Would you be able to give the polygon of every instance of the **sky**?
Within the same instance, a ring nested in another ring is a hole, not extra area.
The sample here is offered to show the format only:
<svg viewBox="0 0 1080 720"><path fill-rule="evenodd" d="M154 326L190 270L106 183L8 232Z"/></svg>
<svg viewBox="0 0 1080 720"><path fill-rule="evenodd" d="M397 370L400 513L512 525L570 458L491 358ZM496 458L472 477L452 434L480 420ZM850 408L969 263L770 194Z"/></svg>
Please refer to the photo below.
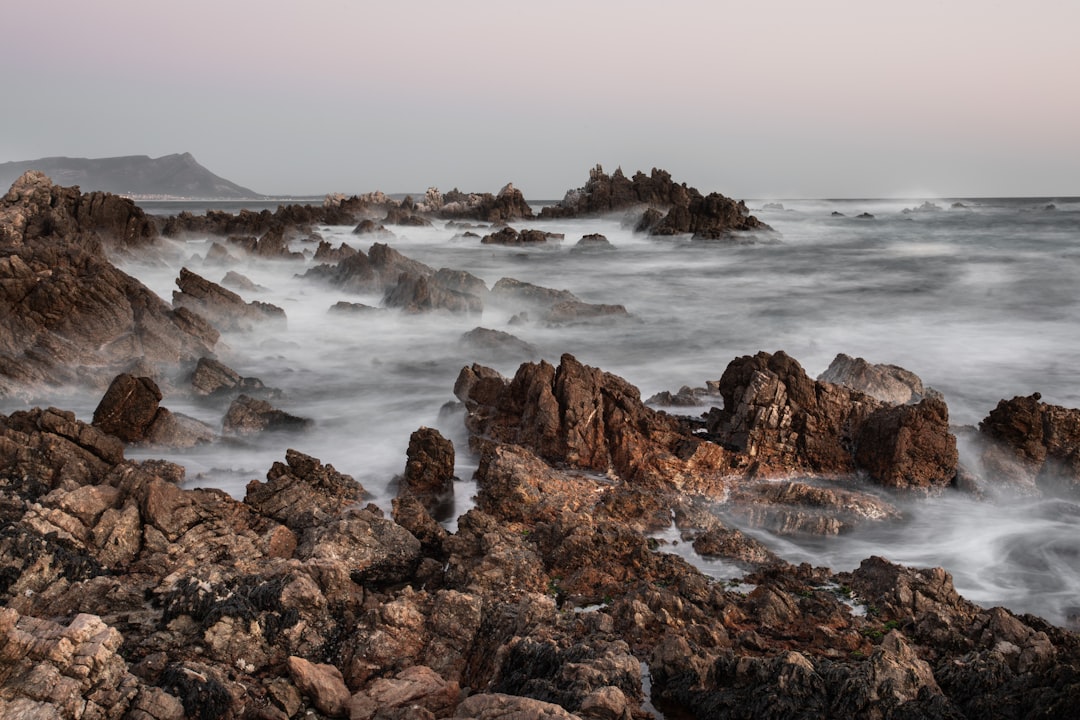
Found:
<svg viewBox="0 0 1080 720"><path fill-rule="evenodd" d="M430 186L492 193L511 181L531 199L555 199L585 182L591 167L668 170L675 180L738 198L1080 196L1080 41L1080 1L910 0L896 4L861 0L667 0L429 1L401 3L335 0L283 1L58 0L50 3L10 2L4 11L5 39L0 45L5 102L0 114L0 162L51 156L96 157L190 153L211 172L267 195L422 191Z"/></svg>

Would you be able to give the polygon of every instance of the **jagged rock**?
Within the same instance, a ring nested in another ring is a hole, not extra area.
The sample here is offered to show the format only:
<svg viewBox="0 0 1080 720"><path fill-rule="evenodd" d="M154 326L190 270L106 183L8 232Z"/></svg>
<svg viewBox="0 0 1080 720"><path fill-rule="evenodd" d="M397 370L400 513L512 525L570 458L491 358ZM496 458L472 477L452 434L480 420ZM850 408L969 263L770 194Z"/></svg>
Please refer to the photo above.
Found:
<svg viewBox="0 0 1080 720"><path fill-rule="evenodd" d="M384 297L384 304L388 307L401 308L409 312L421 312L442 309L457 313L480 314L483 310L483 299L487 292L486 286L482 280L466 272L450 270L444 268L429 276L402 273L396 285L387 291Z"/></svg>
<svg viewBox="0 0 1080 720"><path fill-rule="evenodd" d="M195 394L203 397L226 394L233 391L255 392L266 388L258 378L247 378L240 376L237 372L215 359L207 357L201 357L198 362L191 378L191 385Z"/></svg>
<svg viewBox="0 0 1080 720"><path fill-rule="evenodd" d="M225 330L249 330L257 324L269 321L285 322L284 310L271 304L257 301L246 303L239 295L196 274L186 268L182 268L176 281L179 291L173 291L173 304L177 307L185 307L204 316L217 326Z"/></svg>
<svg viewBox="0 0 1080 720"><path fill-rule="evenodd" d="M872 480L891 487L936 488L951 482L956 473L955 437L948 432L947 409L942 401L929 399L911 408L883 409L880 402L864 394L840 386L811 380L799 364L783 352L742 357L731 362L720 380L719 389L724 401L723 409L714 408L708 415L708 431L717 441L741 454L752 472L770 474L807 473L825 475L847 475L860 468L869 472Z"/></svg>
<svg viewBox="0 0 1080 720"><path fill-rule="evenodd" d="M744 202L737 202L717 193L704 196L696 189L673 183L669 173L654 168L649 177L638 171L630 180L618 169L609 177L598 164L591 172L585 187L569 191L559 204L542 208L540 218L559 218L612 212L642 206L648 207L636 228L654 235L693 234L695 238L708 239L726 238L734 231L771 229L749 213ZM665 215L658 208L666 210Z"/></svg>
<svg viewBox="0 0 1080 720"><path fill-rule="evenodd" d="M350 720L372 720L378 715L384 717L387 711L395 709L407 710L408 717L418 717L421 712L426 711L436 718L449 717L460 701L461 692L457 683L446 681L430 668L422 665L415 665L400 672L392 678L378 678L369 688L353 696L348 704Z"/></svg>
<svg viewBox="0 0 1080 720"><path fill-rule="evenodd" d="M703 556L712 557L722 557L749 564L761 564L775 562L779 558L762 543L739 530L719 527L707 531L697 536L692 542L694 550Z"/></svg>
<svg viewBox="0 0 1080 720"><path fill-rule="evenodd" d="M348 508L361 502L365 493L361 485L350 476L338 473L332 465L323 465L319 460L289 448L286 452L286 463L275 462L267 474L266 484L253 479L247 486L244 502L260 514L275 520L298 532L326 521Z"/></svg>
<svg viewBox="0 0 1080 720"><path fill-rule="evenodd" d="M314 254L313 258L314 262L335 263L357 254L357 250L345 243L341 243L336 249L329 243L321 240Z"/></svg>
<svg viewBox="0 0 1080 720"><path fill-rule="evenodd" d="M934 393L925 389L920 378L913 373L897 366L884 364L872 364L861 358L853 358L840 352L817 380L837 384L859 391L886 403L901 405L917 403L927 396Z"/></svg>
<svg viewBox="0 0 1080 720"><path fill-rule="evenodd" d="M500 357L510 357L519 359L536 357L539 353L539 349L509 333L482 327L478 327L462 335L462 340L473 352L488 353Z"/></svg>
<svg viewBox="0 0 1080 720"><path fill-rule="evenodd" d="M1033 488L1042 492L1075 494L1080 487L1080 410L1042 403L1039 392L1029 396L1002 400L979 424L980 436L985 440L981 460L988 478L995 478L1021 488Z"/></svg>
<svg viewBox="0 0 1080 720"><path fill-rule="evenodd" d="M407 197L400 206L392 206L388 208L387 213L382 222L386 224L417 227L430 227L431 223L428 219L420 215L415 212L415 207L412 203L411 198Z"/></svg>
<svg viewBox="0 0 1080 720"><path fill-rule="evenodd" d="M546 323L557 325L600 320L609 321L630 316L623 305L599 304L594 304L571 300L558 303L551 307L544 317Z"/></svg>
<svg viewBox="0 0 1080 720"><path fill-rule="evenodd" d="M410 435L405 471L401 481L400 494L410 493L425 499L435 499L453 492L455 454L453 444L434 429L422 427Z"/></svg>
<svg viewBox="0 0 1080 720"><path fill-rule="evenodd" d="M649 405L664 407L689 407L704 406L714 404L720 399L718 391L718 382L712 382L709 386L702 388L692 388L688 386L683 386L674 394L669 391L662 391L649 397L645 402Z"/></svg>
<svg viewBox="0 0 1080 720"><path fill-rule="evenodd" d="M779 535L805 534L824 535L835 535L849 531L865 523L901 519L901 512L886 500L860 490L809 484L804 482L785 481L756 484L736 489L729 498L730 512L751 526L766 528Z"/></svg>
<svg viewBox="0 0 1080 720"><path fill-rule="evenodd" d="M375 586L407 581L415 570L420 560L420 542L409 532L392 521L383 518L368 509L339 514L332 520L314 526L306 530L296 551L296 556L307 563L337 565L343 568L354 583Z"/></svg>
<svg viewBox="0 0 1080 720"><path fill-rule="evenodd" d="M378 311L381 309L366 304L343 301L339 301L329 308L328 312L332 314L350 315L365 314Z"/></svg>
<svg viewBox="0 0 1080 720"><path fill-rule="evenodd" d="M288 430L299 430L310 426L312 421L308 419L297 417L273 407L269 402L241 394L231 404L223 421L223 429L226 434L246 435L265 431Z"/></svg>
<svg viewBox="0 0 1080 720"><path fill-rule="evenodd" d="M334 286L353 292L384 292L397 284L402 274L407 274L418 277L429 277L435 274L434 269L424 264L406 257L387 245L380 243L374 243L367 254L359 251L354 255L344 259L335 265L320 265L308 270L304 276L322 280Z"/></svg>
<svg viewBox="0 0 1080 720"><path fill-rule="evenodd" d="M159 405L162 395L160 390L151 378L121 374L115 378L94 412L93 421L94 426L129 443L145 443L175 447L189 447L214 440L213 429L193 418L174 413Z"/></svg>
<svg viewBox="0 0 1080 720"><path fill-rule="evenodd" d="M489 193L475 194L466 194L454 189L442 196L440 206L429 209L437 213L440 218L449 219L453 218L458 219L466 218L484 222L503 223L518 219L533 217L533 213L520 190L508 183L494 196Z"/></svg>
<svg viewBox="0 0 1080 720"><path fill-rule="evenodd" d="M230 287L250 292L262 292L267 289L255 283L244 275L233 271L228 271L223 277L220 284L225 287Z"/></svg>
<svg viewBox="0 0 1080 720"><path fill-rule="evenodd" d="M43 174L30 172L18 180L0 203L0 396L46 384L89 381L104 386L119 372L127 371L136 357L154 365L176 365L209 351L217 341L217 332L197 319L173 311L150 290L109 263L104 250L104 243L134 247L152 241L152 226L147 230L140 221L141 212L122 199L99 193L81 195L76 188L55 187Z"/></svg>
<svg viewBox="0 0 1080 720"><path fill-rule="evenodd" d="M511 310L522 310L549 309L560 303L567 302L580 302L579 298L567 290L556 290L509 278L503 278L496 282L491 291L491 298L494 303Z"/></svg>
<svg viewBox="0 0 1080 720"><path fill-rule="evenodd" d="M388 238L394 237L393 233L387 230L382 224L370 219L364 219L353 229L353 234L362 235L368 234L375 235L379 237Z"/></svg>
<svg viewBox="0 0 1080 720"><path fill-rule="evenodd" d="M257 212L244 209L235 214L221 211L208 211L202 216L185 211L160 221L160 232L166 237L178 237L193 235L226 237L233 236L259 236L277 228L289 233L306 232L309 227L316 224L333 225L348 225L356 222L355 215L366 208L367 200L355 197L352 201L328 206L298 205L294 204L280 205L274 212L267 209Z"/></svg>
<svg viewBox="0 0 1080 720"><path fill-rule="evenodd" d="M483 236L481 240L481 244L513 245L527 245L542 244L550 240L562 240L565 235L532 229L519 231L511 227L507 226L496 232Z"/></svg>
<svg viewBox="0 0 1080 720"><path fill-rule="evenodd" d="M346 717L350 697L351 697L340 670L331 665L311 662L301 657L292 656L288 660L288 667L291 678L302 693L310 697L318 710L331 717Z"/></svg>

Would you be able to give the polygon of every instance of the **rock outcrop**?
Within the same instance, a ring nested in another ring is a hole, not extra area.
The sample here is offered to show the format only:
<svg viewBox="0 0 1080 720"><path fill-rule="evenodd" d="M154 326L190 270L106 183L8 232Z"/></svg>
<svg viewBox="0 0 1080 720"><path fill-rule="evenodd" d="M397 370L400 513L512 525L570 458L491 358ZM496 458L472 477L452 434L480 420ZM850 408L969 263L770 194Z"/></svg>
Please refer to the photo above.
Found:
<svg viewBox="0 0 1080 720"><path fill-rule="evenodd" d="M143 443L180 448L210 442L216 437L213 429L196 419L173 412L159 405L163 394L151 378L121 374L115 378L95 410L92 425L128 443Z"/></svg>
<svg viewBox="0 0 1080 720"><path fill-rule="evenodd" d="M770 230L768 226L749 213L745 203L732 200L718 193L703 195L694 188L672 182L669 173L654 168L648 177L639 171L629 179L618 169L609 177L598 164L590 173L588 182L581 188L569 191L560 203L541 209L540 218L560 218L607 213L645 207L645 213L637 224L638 230L654 235L692 234L696 239L722 239L731 237L732 233L751 230Z"/></svg>
<svg viewBox="0 0 1080 720"><path fill-rule="evenodd" d="M872 364L861 358L856 358L840 353L817 379L821 381L841 385L859 391L885 403L902 405L919 403L924 397L937 394L924 388L922 381L916 374L898 366L885 364Z"/></svg>
<svg viewBox="0 0 1080 720"><path fill-rule="evenodd" d="M508 183L495 195L488 193L463 193L455 189L445 194L430 193L424 208L443 219L454 220L468 219L482 222L505 223L515 220L533 218L533 212L520 190Z"/></svg>
<svg viewBox="0 0 1080 720"><path fill-rule="evenodd" d="M981 458L986 477L998 484L1029 491L1076 496L1080 491L1080 409L1072 409L1041 402L1041 395L1036 393L1029 396L1002 400L979 424L979 433L984 442Z"/></svg>
<svg viewBox="0 0 1080 720"><path fill-rule="evenodd" d="M121 250L152 243L156 235L143 214L128 201L101 193L82 195L77 188L63 188L52 184L45 176L31 171L18 180L0 203L0 396L38 386L87 381L103 387L119 372L131 370L134 360L169 369L211 351L219 336L197 313L171 308L141 283L114 267L106 256L106 247Z"/></svg>
<svg viewBox="0 0 1080 720"><path fill-rule="evenodd" d="M186 308L205 317L221 330L234 331L247 331L264 322L284 323L286 319L284 310L272 304L258 301L246 302L237 294L185 268L181 269L176 284L179 290L173 292L173 306Z"/></svg>

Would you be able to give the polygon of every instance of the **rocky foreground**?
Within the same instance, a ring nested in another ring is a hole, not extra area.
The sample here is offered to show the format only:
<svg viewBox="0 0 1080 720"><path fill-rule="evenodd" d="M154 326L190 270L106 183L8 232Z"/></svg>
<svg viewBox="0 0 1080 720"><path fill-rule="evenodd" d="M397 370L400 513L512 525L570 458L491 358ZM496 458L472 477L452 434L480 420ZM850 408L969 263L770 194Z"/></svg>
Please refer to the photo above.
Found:
<svg viewBox="0 0 1080 720"><path fill-rule="evenodd" d="M778 532L832 534L897 517L894 498L955 492L1077 495L1080 477L1080 411L1048 405L1037 396L1004 400L977 428L950 428L946 403L909 372L842 356L817 380L782 351L735 358L717 381L645 404L632 383L564 354L558 364L526 362L509 378L479 364L463 368L453 389L478 462L476 503L449 533L432 515L454 486L455 448L436 431L420 427L403 450L399 494L390 507L375 507L354 478L291 448L237 499L217 490L183 488L184 468L169 462L128 460L126 443L217 442L216 434L160 407L160 381L228 406L222 432L244 433L302 421L273 408L274 392L211 357L219 323L280 323L279 315L193 273L182 274L171 307L109 264L106 255L157 237L134 208L28 177L6 196L0 220L4 388L92 379L104 395L90 425L55 407L16 412L0 418L0 716L24 718L542 718L897 718L1072 717L1080 701L1080 637L1039 618L975 605L958 596L945 570L906 568L874 556L850 573L788 563L717 517L716 510ZM432 299L394 307L465 312L494 293L449 270L434 271L378 243L367 253L340 252L311 281L380 284L387 297ZM700 555L735 562L746 574L733 584L707 578L656 537L673 524ZM574 301L508 278L502 291L532 308ZM993 481L958 462L956 432L967 434L993 472ZM713 406L705 417L681 417L650 406L659 403ZM227 252L257 253L264 238L223 244ZM301 225L275 225L265 232L307 232ZM95 296L102 278L117 294ZM95 325L90 317L120 307Z"/></svg>

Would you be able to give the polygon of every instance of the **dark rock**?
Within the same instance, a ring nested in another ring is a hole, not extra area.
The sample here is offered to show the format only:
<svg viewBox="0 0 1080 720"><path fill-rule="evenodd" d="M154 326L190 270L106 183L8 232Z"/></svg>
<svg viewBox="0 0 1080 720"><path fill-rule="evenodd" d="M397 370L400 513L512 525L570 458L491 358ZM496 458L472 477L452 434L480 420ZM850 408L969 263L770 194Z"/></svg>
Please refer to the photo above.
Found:
<svg viewBox="0 0 1080 720"><path fill-rule="evenodd" d="M331 263L335 263L357 254L357 250L343 242L337 249L333 248L331 244L325 241L321 241L313 257L314 262Z"/></svg>
<svg viewBox="0 0 1080 720"><path fill-rule="evenodd" d="M195 394L199 396L212 396L225 395L234 391L239 392L256 392L266 388L259 379L243 377L234 370L214 358L204 357L199 359L191 378L191 385Z"/></svg>
<svg viewBox="0 0 1080 720"><path fill-rule="evenodd" d="M226 434L245 435L266 431L289 430L299 430L307 428L312 424L311 420L295 416L275 408L269 402L241 394L231 404L223 421L223 429Z"/></svg>
<svg viewBox="0 0 1080 720"><path fill-rule="evenodd" d="M38 173L27 173L14 184L0 205L0 396L40 385L88 380L103 387L118 373L130 370L133 358L141 358L153 366L173 366L209 351L217 340L217 332L195 319L173 311L145 286L112 266L105 255L104 244L116 244L134 247L149 241L148 231L137 230L139 213L131 214L128 222L113 212L111 200L100 194L81 195L76 188L60 188ZM126 207L126 200L115 207Z"/></svg>
<svg viewBox="0 0 1080 720"><path fill-rule="evenodd" d="M859 391L886 403L903 405L917 403L932 392L925 389L921 380L916 374L894 365L872 364L861 358L853 358L840 352L817 380L837 384Z"/></svg>
<svg viewBox="0 0 1080 720"><path fill-rule="evenodd" d="M328 312L332 314L350 315L365 314L379 311L379 308L361 303L343 301L339 301L329 308Z"/></svg>
<svg viewBox="0 0 1080 720"><path fill-rule="evenodd" d="M252 480L247 486L244 502L260 514L273 519L299 532L325 521L361 501L365 490L350 476L337 472L332 465L324 465L317 459L289 448L286 452L286 463L275 462L266 475L267 483Z"/></svg>
<svg viewBox="0 0 1080 720"><path fill-rule="evenodd" d="M511 334L502 331L478 327L462 335L462 340L472 351L487 352L499 357L528 358L536 357L539 353L537 348Z"/></svg>
<svg viewBox="0 0 1080 720"><path fill-rule="evenodd" d="M444 268L430 275L418 275L406 272L401 274L396 285L388 290L384 297L384 304L388 307L402 308L408 312L423 312L435 310L447 310L454 313L481 314L483 310L484 297L487 293L487 288L483 281L467 272L450 270Z"/></svg>
<svg viewBox="0 0 1080 720"><path fill-rule="evenodd" d="M1080 487L1080 410L1066 408L1041 402L1041 395L1036 393L1030 396L1003 400L979 424L980 435L986 440L981 459L988 477L996 477L1020 487L1034 487L1043 492L1075 494Z"/></svg>
<svg viewBox="0 0 1080 720"><path fill-rule="evenodd" d="M714 388L692 388L684 385L674 394L669 391L662 391L652 396L645 401L648 405L664 407L690 407L711 405L723 400L719 395L714 382Z"/></svg>
<svg viewBox="0 0 1080 720"><path fill-rule="evenodd" d="M387 245L380 243L374 243L367 254L359 251L353 256L348 257L333 265L320 265L308 270L304 276L322 280L336 287L353 292L384 292L397 285L402 274L406 274L417 277L429 277L435 274L435 270L424 264L406 257Z"/></svg>
<svg viewBox="0 0 1080 720"><path fill-rule="evenodd" d="M533 229L527 229L520 232L511 227L507 226L496 232L486 235L481 240L481 244L513 245L532 245L545 243L549 240L562 240L565 235Z"/></svg>
<svg viewBox="0 0 1080 720"><path fill-rule="evenodd" d="M948 409L943 400L929 396L916 405L897 406L881 408L869 415L858 429L855 438L855 461L859 468L867 471L875 481L885 486L900 489L931 490L952 483L957 471L958 455L955 436L949 433Z"/></svg>
<svg viewBox="0 0 1080 720"><path fill-rule="evenodd" d="M491 301L510 310L523 310L549 309L559 303L566 302L579 302L578 298L568 290L556 290L509 278L503 278L496 282L491 291Z"/></svg>
<svg viewBox="0 0 1080 720"><path fill-rule="evenodd" d="M471 219L484 222L503 223L524 218L533 218L533 213L520 190L508 183L494 196L489 193L477 194L464 194L455 189L442 196L440 206L430 209L440 217L447 219Z"/></svg>
<svg viewBox="0 0 1080 720"><path fill-rule="evenodd" d="M387 230L382 224L370 219L365 219L358 224L353 230L353 234L361 235L370 234L385 238L393 237L393 233Z"/></svg>
<svg viewBox="0 0 1080 720"><path fill-rule="evenodd" d="M602 251L613 250L614 246L609 241L606 236L596 233L585 235L577 242L572 251Z"/></svg>
<svg viewBox="0 0 1080 720"><path fill-rule="evenodd" d="M190 417L173 413L159 405L162 395L160 390L151 378L121 374L115 378L94 412L93 421L94 426L129 443L146 443L174 447L187 447L211 441L215 438L212 428Z"/></svg>
<svg viewBox="0 0 1080 720"><path fill-rule="evenodd" d="M856 219L875 219L874 215L867 212L865 212L858 215Z"/></svg>
<svg viewBox="0 0 1080 720"><path fill-rule="evenodd" d="M423 427L411 434L407 454L407 462L401 482L399 494L411 493L427 500L434 500L453 492L455 455L453 444L434 429Z"/></svg>
<svg viewBox="0 0 1080 720"><path fill-rule="evenodd" d="M223 286L251 292L265 292L267 289L255 283L244 275L233 271L228 271L219 283Z"/></svg>
<svg viewBox="0 0 1080 720"><path fill-rule="evenodd" d="M386 224L417 227L430 227L431 223L428 219L417 214L407 207L402 206L389 208L387 214L382 222Z"/></svg>
<svg viewBox="0 0 1080 720"><path fill-rule="evenodd" d="M557 325L600 320L609 321L619 318L627 318L629 314L623 305L595 304L573 300L560 302L552 306L544 318L545 323Z"/></svg>
<svg viewBox="0 0 1080 720"><path fill-rule="evenodd" d="M179 291L173 291L173 304L177 307L185 307L205 317L223 330L249 330L257 324L269 321L281 323L285 321L284 310L271 304L255 301L248 304L237 294L200 276L186 268L182 268L176 281Z"/></svg>

